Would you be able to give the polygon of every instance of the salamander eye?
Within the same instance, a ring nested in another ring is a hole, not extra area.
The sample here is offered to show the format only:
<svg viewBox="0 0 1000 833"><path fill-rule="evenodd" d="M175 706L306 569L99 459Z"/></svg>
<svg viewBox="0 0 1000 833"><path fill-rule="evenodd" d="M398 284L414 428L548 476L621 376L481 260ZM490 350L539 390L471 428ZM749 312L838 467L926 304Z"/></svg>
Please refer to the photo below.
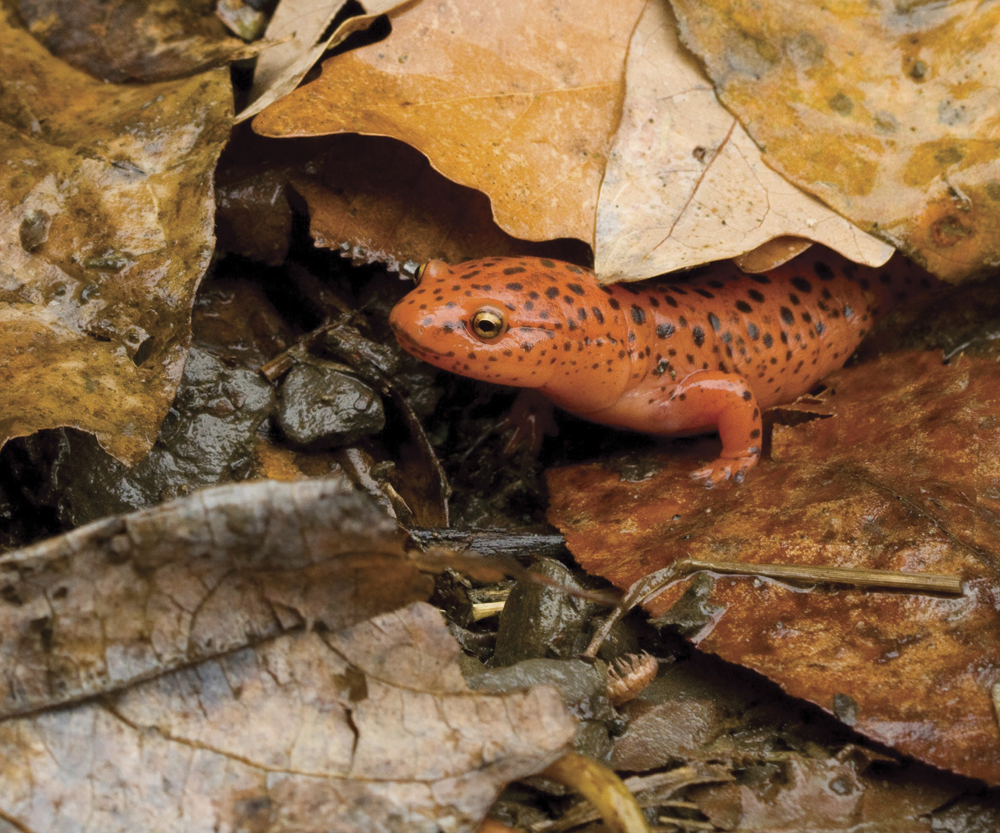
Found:
<svg viewBox="0 0 1000 833"><path fill-rule="evenodd" d="M474 333L480 338L487 341L497 339L506 329L503 316L498 312L492 309L484 308L476 312L472 317L471 322Z"/></svg>
<svg viewBox="0 0 1000 833"><path fill-rule="evenodd" d="M425 262L420 264L415 273L414 278L414 284L419 285L423 278L429 262Z"/></svg>

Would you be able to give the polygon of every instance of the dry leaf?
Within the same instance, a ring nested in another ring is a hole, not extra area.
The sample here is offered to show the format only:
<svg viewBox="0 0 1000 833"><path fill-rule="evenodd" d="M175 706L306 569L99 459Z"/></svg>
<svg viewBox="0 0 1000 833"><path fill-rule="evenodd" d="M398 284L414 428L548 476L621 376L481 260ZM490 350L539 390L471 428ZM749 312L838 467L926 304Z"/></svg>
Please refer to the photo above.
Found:
<svg viewBox="0 0 1000 833"><path fill-rule="evenodd" d="M275 137L309 136L348 132L396 137L419 149L449 179L487 193L498 225L513 236L533 240L573 237L589 242L593 235L598 187L604 170L609 143L621 112L622 67L632 29L644 3L630 0L610 6L598 0L572 0L554 7L545 2L486 6L476 0L463 0L449 5L423 3L390 14L393 30L390 39L326 60L321 77L268 108L253 121L256 132Z"/></svg>
<svg viewBox="0 0 1000 833"><path fill-rule="evenodd" d="M610 156L598 203L594 269L604 283L645 278L741 254L781 235L795 235L819 242L860 263L878 267L892 255L893 249L853 226L814 197L795 187L761 163L761 154L734 117L720 105L702 69L679 42L676 21L666 2L649 2L633 35L628 57L626 91L622 118Z"/></svg>
<svg viewBox="0 0 1000 833"><path fill-rule="evenodd" d="M730 0L673 0L684 42L703 60L724 104L734 112L762 149L766 163L864 228L900 249L939 276L954 281L1000 265L1000 122L996 80L1000 65L1000 7L964 0L946 3L880 3L818 6L796 2L773 2L752 7Z"/></svg>
<svg viewBox="0 0 1000 833"><path fill-rule="evenodd" d="M0 656L5 672L0 684L0 717L20 714L115 690L141 680L275 635L287 629L318 621L333 630L428 596L432 586L403 555L395 523L343 478L280 484L269 481L218 487L129 515L98 521L60 537L0 556Z"/></svg>
<svg viewBox="0 0 1000 833"><path fill-rule="evenodd" d="M937 353L903 353L829 376L826 400L837 416L775 429L772 460L764 460L741 488L712 494L689 483L688 471L717 451L717 441L704 441L682 452L658 452L645 460L609 466L571 466L549 472L550 520L565 532L570 549L585 568L623 587L683 557L763 563L791 563L962 574L965 594L958 598L829 587L805 591L774 581L705 574L673 585L649 604L652 612L682 623L699 647L768 675L791 694L815 702L867 736L934 765L1000 784L1000 735L989 688L1000 679L1000 627L994 600L1000 567L995 545L1000 529L1000 436L994 415L1000 407L1000 385L994 361L964 358L957 366L943 366Z"/></svg>
<svg viewBox="0 0 1000 833"><path fill-rule="evenodd" d="M326 51L335 47L355 32L365 30L378 17L391 9L414 2L411 0L366 0L364 5L367 14L348 18L330 36L322 37L344 5L346 0L325 0L321 3L311 0L280 0L263 36L273 44L262 52L255 66L253 85L250 94L251 103L235 117L237 123L252 117L274 102L291 92Z"/></svg>
<svg viewBox="0 0 1000 833"><path fill-rule="evenodd" d="M216 70L187 80L139 87L120 87L93 80L49 55L30 35L4 19L0 21L0 73L6 78L0 96L3 157L8 161L0 178L0 377L0 443L46 428L71 425L96 434L103 447L123 462L134 463L150 449L180 381L190 336L190 312L195 289L209 262L214 244L212 170L229 132L231 96L228 70Z"/></svg>
<svg viewBox="0 0 1000 833"><path fill-rule="evenodd" d="M455 263L478 257L521 254L583 262L589 259L586 245L574 240L528 242L511 237L493 222L488 199L480 192L453 183L432 169L424 155L390 138L350 136L331 137L321 164L322 180L302 173L290 175L293 188L307 200L310 213L310 230L316 246L338 250L357 263L385 263L390 270L398 271L407 260L419 263L435 258Z"/></svg>
<svg viewBox="0 0 1000 833"><path fill-rule="evenodd" d="M472 831L507 782L536 773L562 753L576 730L555 689L541 688L499 696L469 692L455 663L460 650L435 609L420 603L333 634L294 633L146 682L101 700L0 723L0 747L4 760L16 763L0 778L0 813L23 830L81 830L128 831L288 830L378 833L382 831Z"/></svg>
<svg viewBox="0 0 1000 833"><path fill-rule="evenodd" d="M105 81L120 83L132 81L154 82L183 77L236 60L253 57L260 49L229 37L224 26L215 15L212 2L186 2L182 0L147 0L109 3L97 0L17 0L17 8L31 32L53 53L75 67Z"/></svg>

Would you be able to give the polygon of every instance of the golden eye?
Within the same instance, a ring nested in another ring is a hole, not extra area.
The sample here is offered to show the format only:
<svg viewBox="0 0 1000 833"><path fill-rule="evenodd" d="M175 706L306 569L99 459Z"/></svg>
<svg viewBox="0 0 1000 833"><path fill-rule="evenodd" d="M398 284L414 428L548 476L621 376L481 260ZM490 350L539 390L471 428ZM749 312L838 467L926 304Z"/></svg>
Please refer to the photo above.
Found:
<svg viewBox="0 0 1000 833"><path fill-rule="evenodd" d="M490 309L481 309L474 314L471 320L472 328L475 334L480 338L484 340L492 340L502 335L505 329L505 323L502 315L494 310Z"/></svg>
<svg viewBox="0 0 1000 833"><path fill-rule="evenodd" d="M423 278L425 272L427 268L428 262L423 262L425 263L420 264L416 271L414 278L415 284L419 285Z"/></svg>

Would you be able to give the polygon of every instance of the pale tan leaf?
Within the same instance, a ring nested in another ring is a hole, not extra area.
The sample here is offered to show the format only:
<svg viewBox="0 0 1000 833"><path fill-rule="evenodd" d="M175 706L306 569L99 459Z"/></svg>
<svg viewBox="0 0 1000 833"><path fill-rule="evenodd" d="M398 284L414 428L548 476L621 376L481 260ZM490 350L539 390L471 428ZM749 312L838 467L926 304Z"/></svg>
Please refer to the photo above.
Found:
<svg viewBox="0 0 1000 833"><path fill-rule="evenodd" d="M733 116L720 105L702 69L679 42L676 22L666 2L650 2L633 36L628 59L624 110L601 189L597 215L595 269L602 282L639 279L742 254L779 235L797 235L823 244L862 264L882 265L894 249L859 230L812 196L796 188L762 163L760 152Z"/></svg>
<svg viewBox="0 0 1000 833"><path fill-rule="evenodd" d="M139 685L100 701L0 723L0 754L18 767L7 767L0 781L0 815L27 830L69 833L86 830L197 833L222 830L375 833L382 831L473 831L505 784L542 770L565 750L576 730L556 690L542 687L500 696L468 691L455 663L460 650L435 609L420 603L325 637L313 632L291 634Z"/></svg>
<svg viewBox="0 0 1000 833"><path fill-rule="evenodd" d="M0 718L115 690L143 679L272 636L287 628L320 622L333 630L430 595L431 584L403 554L395 523L343 478L282 483L270 481L218 487L129 515L99 521L52 540L0 557L0 660L6 673L0 678Z"/></svg>

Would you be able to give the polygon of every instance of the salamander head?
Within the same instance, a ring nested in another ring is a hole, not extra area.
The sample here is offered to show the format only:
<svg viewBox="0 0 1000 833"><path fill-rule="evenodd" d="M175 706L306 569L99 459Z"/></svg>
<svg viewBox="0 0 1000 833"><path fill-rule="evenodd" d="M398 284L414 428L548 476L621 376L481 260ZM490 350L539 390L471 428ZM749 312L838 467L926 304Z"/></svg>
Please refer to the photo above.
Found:
<svg viewBox="0 0 1000 833"><path fill-rule="evenodd" d="M540 258L491 258L451 266L441 261L431 261L422 268L419 286L403 298L392 311L389 320L401 345L418 358L460 375L494 383L542 389L553 395L591 381L584 381L603 355L617 357L625 331L624 315L609 308L609 294L596 284L592 273L573 265ZM616 385L625 363L614 361L615 371L601 365L607 385Z"/></svg>

